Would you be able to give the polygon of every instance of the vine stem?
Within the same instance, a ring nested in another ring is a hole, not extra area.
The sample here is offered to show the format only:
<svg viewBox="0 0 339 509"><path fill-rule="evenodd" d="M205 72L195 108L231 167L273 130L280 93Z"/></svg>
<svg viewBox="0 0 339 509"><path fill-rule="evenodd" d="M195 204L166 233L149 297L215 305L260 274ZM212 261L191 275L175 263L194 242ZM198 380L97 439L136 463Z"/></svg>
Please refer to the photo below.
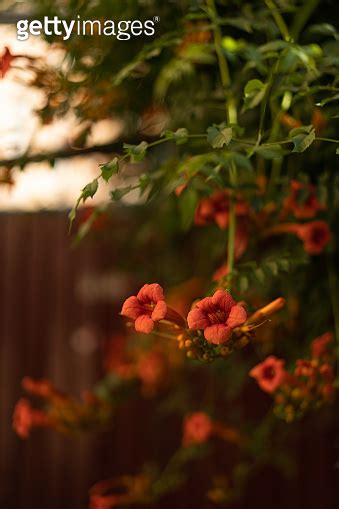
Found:
<svg viewBox="0 0 339 509"><path fill-rule="evenodd" d="M226 119L228 123L237 123L237 112L234 100L227 92L227 89L231 86L231 82L228 64L222 49L222 32L218 20L218 15L215 3L215 0L207 0L207 6L210 18L213 24L213 30L215 50L218 58L219 67L221 80L225 96ZM235 253L236 216L236 203L235 188L237 184L237 170L233 160L231 161L230 168L230 183L232 187L230 194L229 211L228 245L227 248L227 262L230 276L229 285L231 287L231 278L234 267Z"/></svg>
<svg viewBox="0 0 339 509"><path fill-rule="evenodd" d="M273 17L279 29L281 34L285 41L290 41L291 37L287 26L277 7L273 1L274 0L265 0L265 3L272 14Z"/></svg>

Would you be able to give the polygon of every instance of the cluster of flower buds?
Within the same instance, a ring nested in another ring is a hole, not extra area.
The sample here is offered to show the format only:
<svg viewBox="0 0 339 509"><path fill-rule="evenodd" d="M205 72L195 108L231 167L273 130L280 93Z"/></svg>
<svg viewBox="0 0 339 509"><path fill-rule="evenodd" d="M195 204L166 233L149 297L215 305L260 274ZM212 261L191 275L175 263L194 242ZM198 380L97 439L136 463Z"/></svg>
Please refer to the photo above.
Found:
<svg viewBox="0 0 339 509"><path fill-rule="evenodd" d="M250 376L254 377L262 390L273 395L275 404L274 411L276 415L287 422L291 422L302 417L306 412L318 409L333 399L335 391L335 373L334 369L335 361L334 349L329 347L333 338L332 334L328 332L313 341L311 345L311 358L297 360L292 372L286 371L284 361L271 355L250 371Z"/></svg>
<svg viewBox="0 0 339 509"><path fill-rule="evenodd" d="M152 332L157 336L172 339L176 339L179 343L179 348L185 350L188 358L195 359L208 362L218 357L226 357L235 350L247 345L257 327L284 306L284 299L280 298L258 311L248 318L247 311L242 303L237 303L228 291L219 289L211 296L195 302L186 319L167 305L164 296L163 290L158 283L144 285L136 296L129 297L122 306L121 314L133 321L136 331L148 334Z"/></svg>
<svg viewBox="0 0 339 509"><path fill-rule="evenodd" d="M59 391L55 386L45 379L35 380L29 377L25 377L22 382L23 389L30 395L42 399L44 403L44 409L33 409L29 400L25 398L20 399L15 408L13 418L13 428L21 438L28 438L33 428L40 427L47 427L52 428L59 432L66 433L76 430L84 430L94 427L99 427L107 423L110 415L110 409L107 404L92 393L87 391L83 393L81 403Z"/></svg>

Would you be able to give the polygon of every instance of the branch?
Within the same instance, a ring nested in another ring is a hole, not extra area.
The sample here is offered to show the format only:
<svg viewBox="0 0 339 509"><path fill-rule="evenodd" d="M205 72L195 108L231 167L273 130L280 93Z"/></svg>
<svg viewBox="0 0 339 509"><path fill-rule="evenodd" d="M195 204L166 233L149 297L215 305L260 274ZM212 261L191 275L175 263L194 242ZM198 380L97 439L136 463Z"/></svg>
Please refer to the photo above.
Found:
<svg viewBox="0 0 339 509"><path fill-rule="evenodd" d="M57 159L65 159L82 155L97 153L103 153L107 154L120 153L122 152L124 143L133 144L137 144L144 140L144 138L137 139L133 138L132 140L124 139L124 141L118 141L111 143L100 145L95 145L90 147L76 148L69 147L59 151L55 152L34 154L30 155L25 155L18 158L4 160L0 160L0 167L12 168L17 166L22 167L30 163L35 163L45 161L52 162Z"/></svg>

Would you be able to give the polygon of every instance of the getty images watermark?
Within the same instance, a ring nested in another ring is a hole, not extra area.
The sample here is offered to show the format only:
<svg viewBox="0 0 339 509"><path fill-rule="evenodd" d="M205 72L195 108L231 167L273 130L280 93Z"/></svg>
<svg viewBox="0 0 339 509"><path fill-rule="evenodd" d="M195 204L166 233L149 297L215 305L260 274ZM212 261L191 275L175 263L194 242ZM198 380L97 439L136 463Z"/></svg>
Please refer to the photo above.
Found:
<svg viewBox="0 0 339 509"><path fill-rule="evenodd" d="M82 20L78 14L76 19L67 21L56 16L52 18L44 16L43 20L33 20L23 19L18 21L16 25L17 29L17 39L21 41L27 40L30 35L37 36L42 34L62 36L63 40L67 40L73 35L101 35L115 38L121 41L129 40L133 37L145 35L150 37L155 34L155 26L160 21L160 17L154 17L145 21L136 20L130 21L123 20L121 21L108 20L104 21L94 20Z"/></svg>

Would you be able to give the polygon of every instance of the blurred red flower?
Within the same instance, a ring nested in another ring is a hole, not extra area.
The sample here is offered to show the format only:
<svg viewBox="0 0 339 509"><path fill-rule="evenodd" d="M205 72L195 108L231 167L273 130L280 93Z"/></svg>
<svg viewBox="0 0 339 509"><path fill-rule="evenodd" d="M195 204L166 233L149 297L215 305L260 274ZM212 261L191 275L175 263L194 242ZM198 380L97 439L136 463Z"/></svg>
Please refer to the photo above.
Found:
<svg viewBox="0 0 339 509"><path fill-rule="evenodd" d="M331 233L329 228L326 222L322 221L312 221L312 222L300 225L296 225L294 229L297 236L302 240L304 244L304 248L306 252L312 255L317 255L321 253L330 241L331 237Z"/></svg>
<svg viewBox="0 0 339 509"><path fill-rule="evenodd" d="M20 437L25 439L29 437L32 427L41 427L48 426L50 423L48 416L41 411L33 409L27 399L23 398L18 401L18 402L15 408L13 418L13 427L16 432Z"/></svg>
<svg viewBox="0 0 339 509"><path fill-rule="evenodd" d="M204 225L215 222L221 229L225 229L228 227L229 219L229 207L230 203L228 191L221 190L214 192L210 197L201 199L195 213L195 224L200 225ZM236 214L240 216L243 215L247 215L248 211L248 206L242 200L237 200L236 207Z"/></svg>
<svg viewBox="0 0 339 509"><path fill-rule="evenodd" d="M316 195L316 190L314 186L293 180L290 184L291 189L291 193L289 197L284 201L284 206L287 211L293 212L294 216L299 219L310 219L314 217L319 210L323 210L325 208L323 204L320 203ZM301 199L304 192L306 192L306 196L304 200Z"/></svg>
<svg viewBox="0 0 339 509"><path fill-rule="evenodd" d="M327 348L328 344L332 342L333 338L333 334L330 332L326 332L326 333L317 338L312 341L311 345L311 349L312 357L316 358L320 358L321 357L325 354L327 353Z"/></svg>
<svg viewBox="0 0 339 509"><path fill-rule="evenodd" d="M251 377L255 378L258 384L262 390L268 393L275 392L285 380L286 374L284 367L284 361L274 356L268 356L264 361L253 368L249 373Z"/></svg>
<svg viewBox="0 0 339 509"><path fill-rule="evenodd" d="M206 442L210 437L213 431L213 422L207 414L203 412L195 412L185 418L183 426L183 445L188 446L194 444L200 444Z"/></svg>

